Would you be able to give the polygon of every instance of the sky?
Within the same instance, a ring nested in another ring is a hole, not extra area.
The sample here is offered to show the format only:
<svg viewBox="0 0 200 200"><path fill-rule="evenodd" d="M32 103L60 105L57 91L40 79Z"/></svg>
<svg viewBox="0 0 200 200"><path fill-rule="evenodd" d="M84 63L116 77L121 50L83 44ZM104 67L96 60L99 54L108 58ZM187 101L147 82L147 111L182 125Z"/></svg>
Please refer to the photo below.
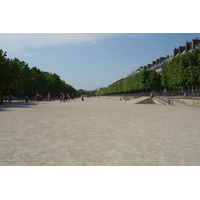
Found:
<svg viewBox="0 0 200 200"><path fill-rule="evenodd" d="M7 52L7 58L18 58L28 63L30 68L35 66L40 69L40 70L58 74L62 80L71 85L76 89L93 90L97 89L100 87L106 87L119 79L124 78L133 71L140 67L151 63L158 58L173 54L173 49L184 45L188 41L192 41L192 39L200 38L200 33L0 33L0 49Z"/></svg>
<svg viewBox="0 0 200 200"><path fill-rule="evenodd" d="M109 0L94 1L90 0L80 1L65 1L61 0L53 1L38 0L32 1L19 0L19 1L10 0L0 3L2 8L0 15L1 19L0 34L0 49L7 52L7 57L11 59L15 57L28 63L30 67L36 67L43 71L58 74L62 80L71 85L76 89L93 90L97 89L101 87L106 87L119 79L124 78L133 71L140 67L148 64L160 57L173 54L173 48L185 45L186 41L190 41L195 38L200 37L200 31L194 19L198 19L198 6L192 8L192 15L187 11L187 17L177 15L177 11L180 7L180 3L177 1L168 0L168 3L160 6L160 1L154 0L151 1L143 0L136 3L130 0L119 1ZM188 10L188 2L181 2L181 9ZM191 5L196 3L196 0L190 0Z"/></svg>

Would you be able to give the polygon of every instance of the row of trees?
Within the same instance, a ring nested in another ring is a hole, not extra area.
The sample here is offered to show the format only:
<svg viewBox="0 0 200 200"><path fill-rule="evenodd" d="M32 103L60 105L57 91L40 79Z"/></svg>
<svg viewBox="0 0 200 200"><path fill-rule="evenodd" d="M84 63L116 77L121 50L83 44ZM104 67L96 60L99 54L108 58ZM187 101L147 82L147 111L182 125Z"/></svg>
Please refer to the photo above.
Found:
<svg viewBox="0 0 200 200"><path fill-rule="evenodd" d="M200 84L200 48L199 48L194 51L190 53L187 53L176 56L167 64L167 67L163 68L162 71L161 85L164 87L172 88L174 86L188 87L193 86L199 86Z"/></svg>
<svg viewBox="0 0 200 200"><path fill-rule="evenodd" d="M56 74L42 71L36 67L29 68L28 64L26 62L22 61L21 61L17 58L11 59L7 58L6 52L4 52L0 48L0 93L5 94L3 95L8 95L10 94L20 96L24 96L26 95L34 97L36 93L41 93L46 96L49 92L52 96L59 96L61 92L69 93L72 94L72 92L75 96L77 93L76 89L75 89L70 85L65 83L65 81L61 80L59 76Z"/></svg>
<svg viewBox="0 0 200 200"><path fill-rule="evenodd" d="M162 69L162 74L157 73L156 71L150 70L145 70L138 73L132 76L123 79L119 81L96 93L97 95L114 94L120 93L139 92L145 92L153 90L159 90L165 88L171 89L174 86L184 87L193 86L200 86L200 48L192 52L179 55L175 57L168 63L166 67Z"/></svg>
<svg viewBox="0 0 200 200"><path fill-rule="evenodd" d="M132 76L127 77L111 85L104 89L99 91L97 94L99 95L112 94L121 93L136 92L147 91L152 90L152 88L156 89L160 89L160 87L161 75L156 72L157 71L148 70L144 70Z"/></svg>

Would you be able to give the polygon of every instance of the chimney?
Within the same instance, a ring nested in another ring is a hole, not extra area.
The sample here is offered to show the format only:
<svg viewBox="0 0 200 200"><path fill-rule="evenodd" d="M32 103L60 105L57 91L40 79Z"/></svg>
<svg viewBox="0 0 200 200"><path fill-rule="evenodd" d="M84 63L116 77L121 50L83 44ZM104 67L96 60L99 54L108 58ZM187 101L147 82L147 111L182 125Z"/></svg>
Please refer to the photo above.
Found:
<svg viewBox="0 0 200 200"><path fill-rule="evenodd" d="M152 68L156 63L156 61L153 61L152 64Z"/></svg>
<svg viewBox="0 0 200 200"><path fill-rule="evenodd" d="M152 64L147 64L147 69L151 68Z"/></svg>
<svg viewBox="0 0 200 200"><path fill-rule="evenodd" d="M191 42L187 42L186 45L186 52L188 52L191 48L192 43Z"/></svg>
<svg viewBox="0 0 200 200"><path fill-rule="evenodd" d="M165 57L160 57L159 62L160 63L167 58Z"/></svg>
<svg viewBox="0 0 200 200"><path fill-rule="evenodd" d="M192 49L195 49L195 46L199 44L200 44L200 40L198 39L193 39L192 42Z"/></svg>
<svg viewBox="0 0 200 200"><path fill-rule="evenodd" d="M180 54L185 50L185 46L179 46L178 53Z"/></svg>
<svg viewBox="0 0 200 200"><path fill-rule="evenodd" d="M178 53L178 49L175 48L174 51L174 55L175 57Z"/></svg>

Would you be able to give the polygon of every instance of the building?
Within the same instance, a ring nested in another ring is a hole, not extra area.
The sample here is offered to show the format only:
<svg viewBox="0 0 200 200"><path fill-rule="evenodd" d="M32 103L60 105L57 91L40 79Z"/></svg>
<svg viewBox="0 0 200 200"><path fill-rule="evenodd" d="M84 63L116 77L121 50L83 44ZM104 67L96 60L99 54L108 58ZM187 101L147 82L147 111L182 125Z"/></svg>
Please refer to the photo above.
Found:
<svg viewBox="0 0 200 200"><path fill-rule="evenodd" d="M196 38L198 39L193 39L192 42L189 42L187 41L185 46L179 46L179 48L176 48L175 47L173 56L166 55L168 56L164 57L159 57L161 58L154 60L156 61L152 61L152 64L147 64L147 66L142 66L140 67L136 70L131 72L127 77L132 76L137 73L144 70L154 70L160 73L162 72L162 68L167 66L167 63L174 57L178 55L191 52L200 47L200 39Z"/></svg>

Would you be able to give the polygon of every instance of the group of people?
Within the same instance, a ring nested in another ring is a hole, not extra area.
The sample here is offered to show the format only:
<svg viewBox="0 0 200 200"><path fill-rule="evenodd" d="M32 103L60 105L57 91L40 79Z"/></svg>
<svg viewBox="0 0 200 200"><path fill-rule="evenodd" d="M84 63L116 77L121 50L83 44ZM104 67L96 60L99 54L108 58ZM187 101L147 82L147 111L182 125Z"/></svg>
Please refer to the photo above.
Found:
<svg viewBox="0 0 200 200"><path fill-rule="evenodd" d="M150 93L149 99L152 99L154 95L154 91L153 89ZM168 95L167 94L167 92L166 87L163 91L164 96Z"/></svg>
<svg viewBox="0 0 200 200"><path fill-rule="evenodd" d="M70 94L65 93L61 93L60 98L60 102L64 101L62 102L73 100L75 101L74 96L74 94L68 95ZM36 101L43 101L43 97L42 93L39 94L38 92L36 95ZM50 93L48 93L46 100L49 101L51 101L52 98ZM25 97L27 103L28 100L28 96Z"/></svg>
<svg viewBox="0 0 200 200"><path fill-rule="evenodd" d="M36 101L42 101L43 100L43 96L41 92L40 95L38 92L36 95Z"/></svg>
<svg viewBox="0 0 200 200"><path fill-rule="evenodd" d="M43 97L42 93L39 94L38 92L36 95L36 101L43 101ZM49 92L46 99L47 101L51 101L51 96Z"/></svg>
<svg viewBox="0 0 200 200"><path fill-rule="evenodd" d="M70 95L65 93L61 93L60 100L60 102L70 101L72 99L74 101L75 101L74 96L72 93L70 97Z"/></svg>
<svg viewBox="0 0 200 200"><path fill-rule="evenodd" d="M11 102L13 98L14 97L10 94L11 95L5 95L7 96L0 95L0 100L3 104L3 100L4 100L8 102Z"/></svg>

